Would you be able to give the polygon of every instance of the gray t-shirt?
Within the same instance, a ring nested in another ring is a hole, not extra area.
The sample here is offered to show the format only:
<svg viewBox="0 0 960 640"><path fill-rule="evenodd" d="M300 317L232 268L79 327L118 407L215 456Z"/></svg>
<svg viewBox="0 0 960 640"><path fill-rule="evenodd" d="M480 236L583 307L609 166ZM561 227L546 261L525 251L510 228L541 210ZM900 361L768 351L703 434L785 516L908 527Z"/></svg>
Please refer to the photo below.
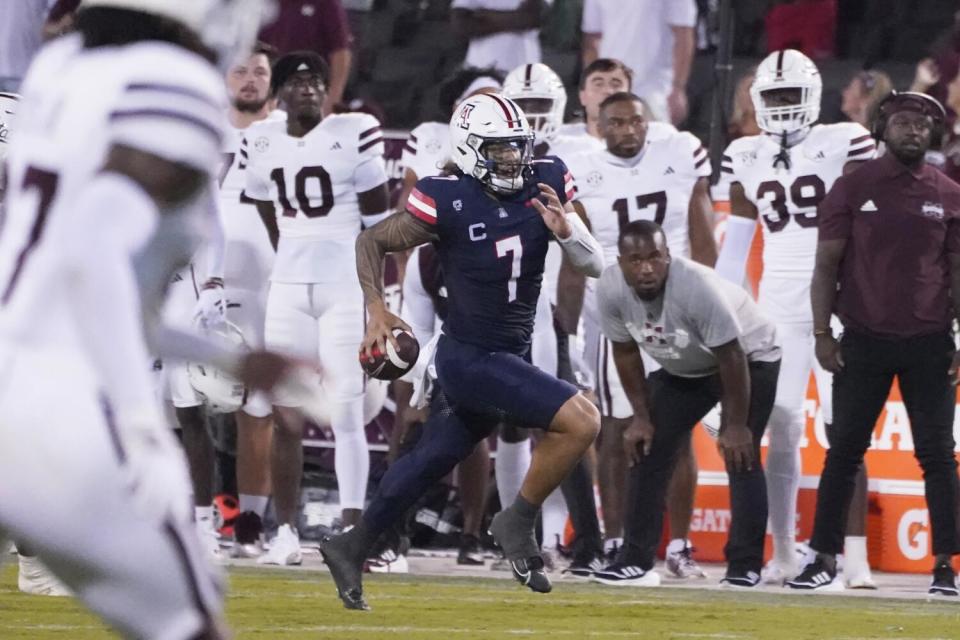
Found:
<svg viewBox="0 0 960 640"><path fill-rule="evenodd" d="M717 361L712 349L738 338L749 362L773 362L781 357L774 323L766 318L745 290L719 277L713 270L681 257L673 257L664 292L657 300L642 301L626 283L618 263L606 268L599 281L598 297L602 331L613 342L635 341L669 373L683 377L704 377L718 372Z"/></svg>

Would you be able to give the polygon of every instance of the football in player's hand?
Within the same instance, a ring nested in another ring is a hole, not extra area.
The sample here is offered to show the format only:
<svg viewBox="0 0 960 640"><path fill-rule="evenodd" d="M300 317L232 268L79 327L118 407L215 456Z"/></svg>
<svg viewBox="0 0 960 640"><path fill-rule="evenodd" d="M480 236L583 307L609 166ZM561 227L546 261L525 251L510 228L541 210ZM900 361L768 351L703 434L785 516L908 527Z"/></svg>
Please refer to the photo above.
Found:
<svg viewBox="0 0 960 640"><path fill-rule="evenodd" d="M392 342L386 341L386 353L382 353L376 345L372 350L372 359L361 354L360 363L367 375L380 380L394 380L406 374L415 364L419 355L420 345L416 338L410 333L401 329L394 329L393 332L399 348L395 348Z"/></svg>

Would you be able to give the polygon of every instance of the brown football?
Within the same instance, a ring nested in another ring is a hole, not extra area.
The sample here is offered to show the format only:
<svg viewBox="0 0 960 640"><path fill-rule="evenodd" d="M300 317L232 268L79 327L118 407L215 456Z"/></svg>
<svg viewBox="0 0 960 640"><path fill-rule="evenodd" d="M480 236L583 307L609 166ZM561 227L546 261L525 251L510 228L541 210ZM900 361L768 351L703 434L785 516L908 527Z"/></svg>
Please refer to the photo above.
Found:
<svg viewBox="0 0 960 640"><path fill-rule="evenodd" d="M393 344L388 342L386 346L387 354L382 353L375 347L372 359L360 355L360 363L363 369L370 377L382 380L394 380L406 374L415 364L419 355L420 345L416 338L410 333L401 329L394 329L394 333L399 349L394 348Z"/></svg>

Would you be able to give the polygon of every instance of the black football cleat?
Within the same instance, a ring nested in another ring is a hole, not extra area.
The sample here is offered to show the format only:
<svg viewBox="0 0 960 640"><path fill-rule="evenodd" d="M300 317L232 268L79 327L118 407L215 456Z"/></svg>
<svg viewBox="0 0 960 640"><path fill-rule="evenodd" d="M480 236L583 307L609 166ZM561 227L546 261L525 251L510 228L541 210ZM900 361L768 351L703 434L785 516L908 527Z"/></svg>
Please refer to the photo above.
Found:
<svg viewBox="0 0 960 640"><path fill-rule="evenodd" d="M325 537L320 544L320 552L331 574L336 585L338 594L346 609L366 611L370 609L363 596L362 583L362 575L364 560L364 553L352 548L353 537L346 533L339 535Z"/></svg>
<svg viewBox="0 0 960 640"><path fill-rule="evenodd" d="M516 580L533 591L539 593L548 593L552 591L552 585L546 574L544 560L538 555L526 559L510 560L512 572Z"/></svg>

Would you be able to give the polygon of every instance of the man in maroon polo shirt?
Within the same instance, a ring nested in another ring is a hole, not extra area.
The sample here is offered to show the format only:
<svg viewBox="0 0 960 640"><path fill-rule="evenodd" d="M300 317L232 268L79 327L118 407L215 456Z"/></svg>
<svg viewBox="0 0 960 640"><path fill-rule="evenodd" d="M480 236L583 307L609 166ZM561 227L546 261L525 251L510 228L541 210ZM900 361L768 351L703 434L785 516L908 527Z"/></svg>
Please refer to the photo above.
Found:
<svg viewBox="0 0 960 640"><path fill-rule="evenodd" d="M340 0L277 0L279 10L276 20L261 31L258 39L273 46L281 56L294 51L313 51L323 56L330 70L324 109L325 114L333 113L333 106L342 101L352 62L352 38L346 14Z"/></svg>
<svg viewBox="0 0 960 640"><path fill-rule="evenodd" d="M943 129L944 108L934 99L919 93L894 93L880 104L875 136L886 142L887 154L838 179L818 208L819 239L811 293L817 358L823 367L833 372L834 421L827 435L830 445L820 483L811 547L818 552L815 560L787 586L799 589L838 590L844 588L836 576L835 555L842 550L844 526L857 470L870 443L872 431L896 375L910 420L916 456L923 470L936 557L930 594L958 596L951 556L959 551L957 524L958 481L953 432L957 362L952 331L953 318L960 316L960 186L924 162L925 152ZM829 330L832 312L844 322L844 332L839 343Z"/></svg>

